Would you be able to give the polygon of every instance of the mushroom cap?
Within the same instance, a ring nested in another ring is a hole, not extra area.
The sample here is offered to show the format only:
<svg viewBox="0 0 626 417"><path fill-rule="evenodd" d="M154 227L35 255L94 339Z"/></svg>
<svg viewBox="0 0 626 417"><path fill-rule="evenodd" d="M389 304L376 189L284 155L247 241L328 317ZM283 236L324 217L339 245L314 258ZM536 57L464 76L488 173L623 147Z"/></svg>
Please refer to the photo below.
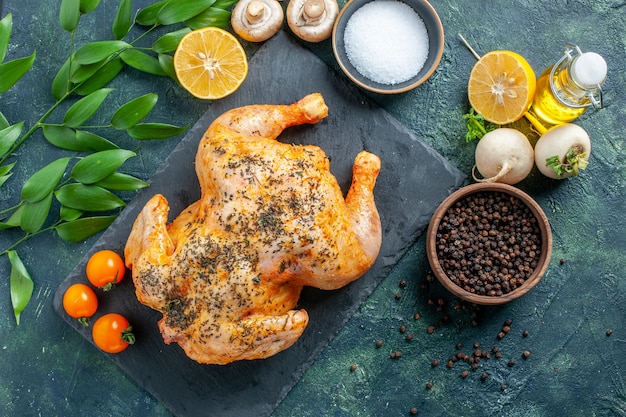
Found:
<svg viewBox="0 0 626 417"><path fill-rule="evenodd" d="M239 0L232 11L231 22L234 31L243 39L252 42L260 42L269 39L279 31L282 25L284 18L284 13L281 5L275 0Z"/></svg>
<svg viewBox="0 0 626 417"><path fill-rule="evenodd" d="M319 42L325 40L331 36L334 24L339 12L339 8L336 0L291 0L288 5L286 12L287 21L290 28L296 36L306 41L313 42Z"/></svg>

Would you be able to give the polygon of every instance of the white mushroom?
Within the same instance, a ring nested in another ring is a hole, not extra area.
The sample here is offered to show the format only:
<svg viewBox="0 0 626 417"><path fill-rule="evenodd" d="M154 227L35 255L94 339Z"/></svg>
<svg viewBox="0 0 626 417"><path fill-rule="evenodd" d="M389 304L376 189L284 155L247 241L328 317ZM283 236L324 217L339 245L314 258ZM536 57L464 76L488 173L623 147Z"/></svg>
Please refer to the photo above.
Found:
<svg viewBox="0 0 626 417"><path fill-rule="evenodd" d="M286 11L287 21L290 28L299 38L309 42L320 42L330 37L336 19L339 11L339 8L336 0L290 0Z"/></svg>
<svg viewBox="0 0 626 417"><path fill-rule="evenodd" d="M282 7L276 0L239 0L232 11L231 22L234 31L243 39L252 42L260 42L268 39L277 33L280 29L284 19L284 15Z"/></svg>

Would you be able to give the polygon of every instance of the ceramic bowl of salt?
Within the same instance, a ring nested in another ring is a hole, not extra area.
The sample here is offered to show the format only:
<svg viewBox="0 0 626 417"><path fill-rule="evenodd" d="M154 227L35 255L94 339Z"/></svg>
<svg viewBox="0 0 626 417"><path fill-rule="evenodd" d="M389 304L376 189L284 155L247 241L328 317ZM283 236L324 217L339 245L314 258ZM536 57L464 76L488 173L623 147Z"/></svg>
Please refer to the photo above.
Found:
<svg viewBox="0 0 626 417"><path fill-rule="evenodd" d="M335 57L343 72L356 84L362 88L380 94L396 94L408 91L422 84L433 74L440 62L444 47L444 34L443 27L438 15L429 2L422 0L349 0L341 10L335 22L332 35L332 46Z"/></svg>

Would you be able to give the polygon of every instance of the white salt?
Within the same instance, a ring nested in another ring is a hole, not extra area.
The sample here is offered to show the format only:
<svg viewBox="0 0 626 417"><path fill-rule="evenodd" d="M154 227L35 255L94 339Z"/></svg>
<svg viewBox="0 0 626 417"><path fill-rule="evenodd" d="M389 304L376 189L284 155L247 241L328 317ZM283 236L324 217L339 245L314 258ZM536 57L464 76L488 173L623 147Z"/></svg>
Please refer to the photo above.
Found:
<svg viewBox="0 0 626 417"><path fill-rule="evenodd" d="M346 25L344 35L344 46L349 60L359 73L373 81L383 84L393 85L407 81L418 74L424 65L428 56L428 35L424 22L416 11L405 3L395 0L375 0L358 9L349 19Z"/></svg>

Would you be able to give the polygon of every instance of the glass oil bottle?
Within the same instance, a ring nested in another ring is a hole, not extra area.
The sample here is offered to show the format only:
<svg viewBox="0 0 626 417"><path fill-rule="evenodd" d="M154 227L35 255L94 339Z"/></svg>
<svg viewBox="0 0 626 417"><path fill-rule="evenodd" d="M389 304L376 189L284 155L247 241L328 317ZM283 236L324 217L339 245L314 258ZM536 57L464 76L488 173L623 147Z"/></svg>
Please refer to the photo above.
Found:
<svg viewBox="0 0 626 417"><path fill-rule="evenodd" d="M532 113L538 118L547 124L554 125L571 122L578 117L590 107L598 109L602 107L602 85L606 79L607 71L607 65L603 57L594 52L583 53L577 45L566 44L563 57L555 64L547 69L538 77L535 96L532 107Z"/></svg>

